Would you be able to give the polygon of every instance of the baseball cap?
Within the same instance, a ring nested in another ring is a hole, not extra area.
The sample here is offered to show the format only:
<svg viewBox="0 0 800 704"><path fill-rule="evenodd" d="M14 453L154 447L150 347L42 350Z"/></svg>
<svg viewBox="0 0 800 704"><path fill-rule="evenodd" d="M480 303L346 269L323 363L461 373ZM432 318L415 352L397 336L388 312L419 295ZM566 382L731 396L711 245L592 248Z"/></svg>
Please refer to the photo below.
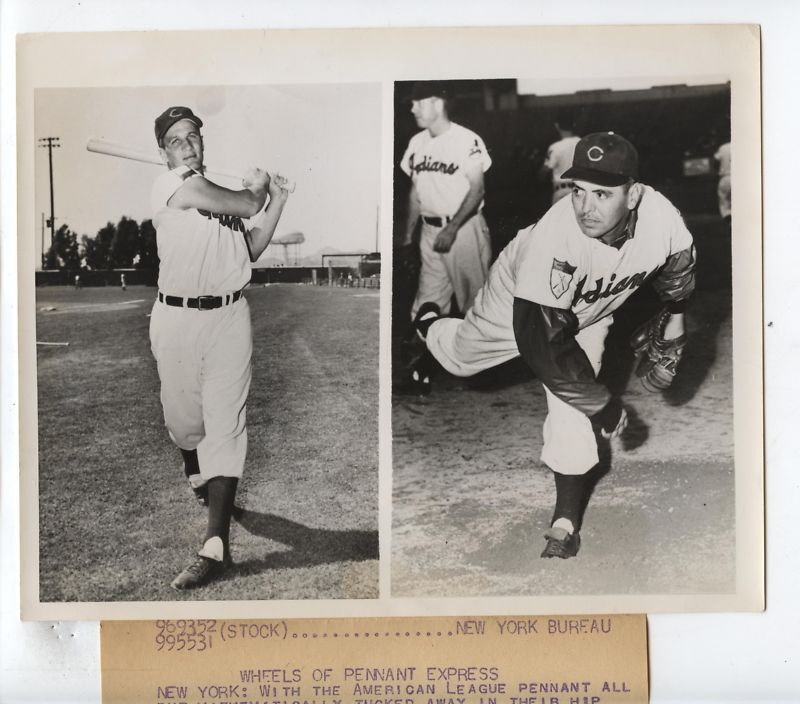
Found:
<svg viewBox="0 0 800 704"><path fill-rule="evenodd" d="M433 97L447 99L449 96L447 85L441 81L430 80L428 81L418 81L413 84L411 95L411 100L420 100Z"/></svg>
<svg viewBox="0 0 800 704"><path fill-rule="evenodd" d="M191 121L199 127L203 126L202 120L196 116L190 108L179 106L174 106L167 109L155 119L155 134L157 142L160 144L163 137L166 132L172 125L181 120L186 119Z"/></svg>
<svg viewBox="0 0 800 704"><path fill-rule="evenodd" d="M582 180L604 186L618 186L638 177L638 155L634 146L625 138L612 132L600 132L587 135L576 144L572 166L561 175L561 179Z"/></svg>

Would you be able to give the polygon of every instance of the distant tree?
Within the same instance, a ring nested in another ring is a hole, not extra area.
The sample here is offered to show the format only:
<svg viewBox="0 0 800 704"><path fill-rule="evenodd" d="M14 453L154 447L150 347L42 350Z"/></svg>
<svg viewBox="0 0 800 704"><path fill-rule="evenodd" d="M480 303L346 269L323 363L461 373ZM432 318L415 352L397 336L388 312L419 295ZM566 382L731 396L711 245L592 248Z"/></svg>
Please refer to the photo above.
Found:
<svg viewBox="0 0 800 704"><path fill-rule="evenodd" d="M84 249L87 268L94 270L102 270L111 268L109 256L111 249L111 244L116 234L116 226L109 222L107 225L100 229L94 238L82 237L82 244Z"/></svg>
<svg viewBox="0 0 800 704"><path fill-rule="evenodd" d="M76 233L75 235L66 224L59 227L54 234L53 243L45 255L45 268L50 269L76 269L80 268L80 259L79 246Z"/></svg>
<svg viewBox="0 0 800 704"><path fill-rule="evenodd" d="M136 268L143 269L158 269L160 261L158 257L156 231L150 219L146 219L141 223L138 255L138 259L135 263Z"/></svg>
<svg viewBox="0 0 800 704"><path fill-rule="evenodd" d="M115 229L114 235L111 240L108 258L108 268L130 268L133 264L133 259L139 251L140 230L138 223L134 220L123 216L117 225Z"/></svg>

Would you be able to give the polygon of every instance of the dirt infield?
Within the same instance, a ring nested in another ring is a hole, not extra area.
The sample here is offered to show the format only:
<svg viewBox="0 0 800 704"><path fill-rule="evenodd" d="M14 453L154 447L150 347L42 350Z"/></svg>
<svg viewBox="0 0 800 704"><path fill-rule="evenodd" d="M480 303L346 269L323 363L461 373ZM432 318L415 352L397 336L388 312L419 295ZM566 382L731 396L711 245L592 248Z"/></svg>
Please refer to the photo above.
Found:
<svg viewBox="0 0 800 704"><path fill-rule="evenodd" d="M697 292L687 318L690 342L673 389L663 395L647 393L631 375L631 356L625 344L634 325L652 305L643 299L619 316L608 342L602 377L611 388L621 391L632 420L624 438L611 448L610 471L600 478L585 515L580 555L572 560L544 560L539 558L556 494L552 474L540 461L541 429L547 409L543 389L517 361L475 380L460 380L441 372L434 379L434 393L421 400L394 399L392 587L393 596L481 596L583 594L697 594L734 592L735 583L734 491L730 291L724 288Z"/></svg>
<svg viewBox="0 0 800 704"><path fill-rule="evenodd" d="M40 523L40 600L45 601L161 601L179 598L225 600L250 599L365 598L378 596L377 471L378 423L378 338L379 294L350 289L288 285L251 288L247 294L253 319L254 373L248 406L249 453L237 503L240 508L231 534L235 569L218 583L187 595L176 595L167 585L197 550L205 528L205 511L196 505L184 477L179 454L168 438L159 402L159 383L148 340L149 314L156 291L150 288L37 289L37 341L71 343L67 346L38 346Z"/></svg>

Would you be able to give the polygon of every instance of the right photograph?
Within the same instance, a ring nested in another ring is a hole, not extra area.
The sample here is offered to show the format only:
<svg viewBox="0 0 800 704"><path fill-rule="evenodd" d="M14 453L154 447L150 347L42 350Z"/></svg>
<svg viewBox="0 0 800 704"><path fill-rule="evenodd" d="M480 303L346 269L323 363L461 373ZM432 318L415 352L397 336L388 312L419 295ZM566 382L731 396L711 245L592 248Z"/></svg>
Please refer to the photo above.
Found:
<svg viewBox="0 0 800 704"><path fill-rule="evenodd" d="M737 591L734 447L731 204L731 87L727 76L677 76L668 81L644 78L530 81L522 78L396 82L394 89L394 190L392 320L392 439L393 495L390 587L393 597L463 597L639 594L643 595L728 594Z"/></svg>

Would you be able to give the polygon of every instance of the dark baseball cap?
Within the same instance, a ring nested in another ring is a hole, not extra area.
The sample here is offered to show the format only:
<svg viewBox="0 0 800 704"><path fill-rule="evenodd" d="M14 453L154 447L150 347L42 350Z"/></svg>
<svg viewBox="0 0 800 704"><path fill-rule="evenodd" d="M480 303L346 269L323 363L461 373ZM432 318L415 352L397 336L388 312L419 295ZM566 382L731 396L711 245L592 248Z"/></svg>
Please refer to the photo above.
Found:
<svg viewBox="0 0 800 704"><path fill-rule="evenodd" d="M445 99L449 98L448 87L443 81L428 80L430 81L416 81L412 87L411 100L415 101L433 97Z"/></svg>
<svg viewBox="0 0 800 704"><path fill-rule="evenodd" d="M201 119L196 116L190 108L179 106L174 106L167 109L155 119L155 134L157 142L160 146L163 137L166 132L172 125L181 120L186 119L190 120L198 127L202 127L203 123Z"/></svg>
<svg viewBox="0 0 800 704"><path fill-rule="evenodd" d="M638 155L634 146L625 138L612 132L600 132L587 135L576 144L572 166L561 175L561 179L580 180L604 186L619 186L638 177Z"/></svg>

